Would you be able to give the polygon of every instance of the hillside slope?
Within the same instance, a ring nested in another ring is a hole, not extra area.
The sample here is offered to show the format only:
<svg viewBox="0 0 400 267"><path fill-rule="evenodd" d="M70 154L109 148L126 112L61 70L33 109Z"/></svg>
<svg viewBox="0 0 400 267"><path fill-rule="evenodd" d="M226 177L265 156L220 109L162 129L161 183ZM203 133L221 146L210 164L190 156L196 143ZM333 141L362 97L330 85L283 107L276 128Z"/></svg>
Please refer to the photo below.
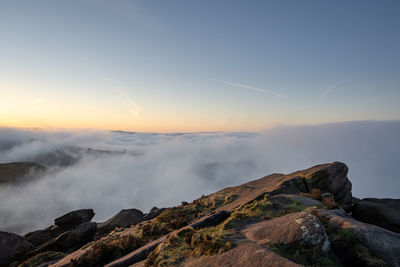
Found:
<svg viewBox="0 0 400 267"><path fill-rule="evenodd" d="M92 223L93 210L84 210L74 211L56 219L56 225L25 235L21 240L25 242L23 247L17 248L3 260L3 264L10 264L17 266L198 266L400 266L400 234L388 230L380 227L355 220L351 215L354 199L351 192L351 184L347 177L348 168L345 164L338 162L316 166L289 174L273 174L245 184L224 189L213 194L196 199L192 203L182 202L180 206L163 209L154 208L149 214L144 214L135 209L121 211L111 219L101 224Z"/></svg>

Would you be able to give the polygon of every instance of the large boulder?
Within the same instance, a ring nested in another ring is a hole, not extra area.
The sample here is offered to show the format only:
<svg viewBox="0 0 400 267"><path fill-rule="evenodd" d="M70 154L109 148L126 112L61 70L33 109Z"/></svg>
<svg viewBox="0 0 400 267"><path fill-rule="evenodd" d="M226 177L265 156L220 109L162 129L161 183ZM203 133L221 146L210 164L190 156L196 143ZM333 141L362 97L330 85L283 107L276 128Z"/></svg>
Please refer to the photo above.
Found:
<svg viewBox="0 0 400 267"><path fill-rule="evenodd" d="M400 233L400 199L388 199L366 198L359 201L355 202L353 206L352 213L353 217L358 220L364 222L380 226L387 229L395 232Z"/></svg>
<svg viewBox="0 0 400 267"><path fill-rule="evenodd" d="M299 247L316 248L326 252L329 250L329 241L323 226L317 217L311 214L304 212L297 212L251 225L243 231L247 238L262 245L282 245L288 248Z"/></svg>
<svg viewBox="0 0 400 267"><path fill-rule="evenodd" d="M46 251L62 251L75 250L79 248L85 244L93 240L93 238L97 230L97 224L93 222L86 222L79 225L65 232L43 244L37 248L34 252L35 254Z"/></svg>
<svg viewBox="0 0 400 267"><path fill-rule="evenodd" d="M206 266L210 267L231 266L259 266L268 267L272 266L289 267L299 267L301 266L289 260L260 245L253 242L246 241L240 243L232 249L224 253L210 256L206 256L195 258L190 259L185 262L185 266L189 267L202 267Z"/></svg>
<svg viewBox="0 0 400 267"><path fill-rule="evenodd" d="M90 222L92 218L93 218L95 214L93 210L94 209L82 209L78 210L72 211L55 219L55 225L59 226L59 227L68 229L78 225L86 222Z"/></svg>
<svg viewBox="0 0 400 267"><path fill-rule="evenodd" d="M308 169L297 171L293 173L285 175L281 174L274 174L237 186L224 189L214 194L228 194L235 196L234 200L218 208L232 211L241 205L252 202L254 199L261 200L267 195L292 194L297 194L304 193L311 194L313 189L317 189L322 193L330 193L334 196L334 201L347 210L349 209L352 203L352 195L351 190L352 186L347 176L348 168L344 163L336 162L318 165Z"/></svg>
<svg viewBox="0 0 400 267"><path fill-rule="evenodd" d="M45 229L31 232L30 232L24 235L24 238L35 246L38 246L56 237L65 231L65 230L57 226L53 225Z"/></svg>
<svg viewBox="0 0 400 267"><path fill-rule="evenodd" d="M128 227L144 221L144 215L141 210L135 209L123 209L107 221L98 224L98 228L99 232L107 232L112 230L117 227Z"/></svg>
<svg viewBox="0 0 400 267"><path fill-rule="evenodd" d="M0 231L0 266L5 265L6 262L12 257L19 253L22 253L32 247L32 244L27 241L22 237L18 235L12 233L4 232Z"/></svg>
<svg viewBox="0 0 400 267"><path fill-rule="evenodd" d="M312 211L322 220L326 222L327 226L327 231L331 239L331 246L337 257L348 266L389 266L400 267L400 234L398 234L380 227L358 221L347 215L342 210L321 210Z"/></svg>
<svg viewBox="0 0 400 267"><path fill-rule="evenodd" d="M352 185L348 178L347 179L348 167L343 163L336 162L329 164L319 165L304 171L304 175L302 177L305 181L310 193L312 189L319 189L323 193L327 192L332 193L336 202L343 206L347 208L352 204Z"/></svg>

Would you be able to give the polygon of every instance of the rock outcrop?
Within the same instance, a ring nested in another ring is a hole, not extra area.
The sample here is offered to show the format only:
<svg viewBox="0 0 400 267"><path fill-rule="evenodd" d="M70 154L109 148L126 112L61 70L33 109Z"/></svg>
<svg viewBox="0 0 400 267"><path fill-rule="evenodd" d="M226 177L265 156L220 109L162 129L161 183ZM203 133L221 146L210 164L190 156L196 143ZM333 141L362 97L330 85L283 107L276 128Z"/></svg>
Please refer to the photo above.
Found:
<svg viewBox="0 0 400 267"><path fill-rule="evenodd" d="M184 265L188 267L202 267L207 266L211 267L230 266L253 266L268 267L272 266L289 267L300 267L301 265L295 263L266 248L255 243L247 241L239 244L239 245L227 252L222 254L209 256L210 257L202 257L195 259L191 259L187 261Z"/></svg>
<svg viewBox="0 0 400 267"><path fill-rule="evenodd" d="M56 237L64 232L65 231L61 228L53 225L43 230L39 230L28 233L24 236L24 238L35 246L38 246Z"/></svg>
<svg viewBox="0 0 400 267"><path fill-rule="evenodd" d="M22 253L28 250L32 247L32 244L27 241L22 237L18 235L12 233L2 232L0 230L0 266L5 265L8 260L14 256L19 253Z"/></svg>
<svg viewBox="0 0 400 267"><path fill-rule="evenodd" d="M117 227L128 227L144 221L144 215L141 210L135 209L123 209L107 221L98 224L98 230L101 232L108 232L112 230Z"/></svg>
<svg viewBox="0 0 400 267"><path fill-rule="evenodd" d="M347 176L348 168L344 163L334 162L335 163L318 165L314 167L287 175L285 181L273 192L286 193L292 193L293 191L311 193L312 189L317 189L322 193L330 193L334 196L334 200L348 210L352 202L352 185Z"/></svg>
<svg viewBox="0 0 400 267"><path fill-rule="evenodd" d="M400 234L398 234L380 227L358 221L349 216L340 210L315 210L314 213L323 220L327 222L327 231L330 236L332 249L340 260L350 266L400 266Z"/></svg>
<svg viewBox="0 0 400 267"><path fill-rule="evenodd" d="M352 216L356 219L360 221L380 226L394 232L400 233L400 199L385 199L369 198L365 198L354 203L352 210Z"/></svg>
<svg viewBox="0 0 400 267"><path fill-rule="evenodd" d="M330 247L328 237L321 223L317 217L311 214L304 212L297 212L251 225L243 231L248 239L256 242L262 245L278 245L283 246L286 248L300 247L319 248L323 251L327 252Z"/></svg>
<svg viewBox="0 0 400 267"><path fill-rule="evenodd" d="M383 206L380 201L358 200L352 197L351 184L347 177L347 165L337 162L318 166L288 174L273 174L238 186L226 188L213 194L201 197L190 203L184 202L179 206L163 209L154 208L146 215L136 209L123 210L105 222L97 225L89 222L95 213L91 210L80 210L69 213L56 219L56 226L30 233L24 236L36 246L27 255L35 257L20 259L26 262L37 262L42 259L53 267L105 266L109 267L126 266L389 266L400 267L400 234L388 230L397 230L392 226L397 224L397 204ZM380 209L368 209L379 216L379 220L369 214L374 220L364 218L363 205L371 205L369 201ZM357 202L352 209L354 217L386 227L387 229L356 220L347 213L352 206L353 200ZM61 259L59 254L50 254L59 252L70 253Z"/></svg>
<svg viewBox="0 0 400 267"><path fill-rule="evenodd" d="M76 210L63 215L55 219L55 225L56 225L62 228L68 229L83 223L91 221L95 214L93 210L94 209L79 209L81 210Z"/></svg>
<svg viewBox="0 0 400 267"><path fill-rule="evenodd" d="M63 251L74 250L78 249L85 244L92 241L97 229L97 224L92 222L86 222L76 226L73 228L46 242L38 247L35 251L35 253L40 253L46 251Z"/></svg>

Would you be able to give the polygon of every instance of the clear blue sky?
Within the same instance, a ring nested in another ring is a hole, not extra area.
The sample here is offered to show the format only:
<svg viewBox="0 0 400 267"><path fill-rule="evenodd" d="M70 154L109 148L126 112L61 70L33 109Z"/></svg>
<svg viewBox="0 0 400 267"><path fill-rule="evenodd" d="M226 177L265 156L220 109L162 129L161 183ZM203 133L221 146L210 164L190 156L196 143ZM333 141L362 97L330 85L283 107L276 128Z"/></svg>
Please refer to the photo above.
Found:
<svg viewBox="0 0 400 267"><path fill-rule="evenodd" d="M258 130L277 124L310 124L337 121L362 120L400 120L400 1L394 1L134 1L0 1L0 126L81 127L146 131Z"/></svg>

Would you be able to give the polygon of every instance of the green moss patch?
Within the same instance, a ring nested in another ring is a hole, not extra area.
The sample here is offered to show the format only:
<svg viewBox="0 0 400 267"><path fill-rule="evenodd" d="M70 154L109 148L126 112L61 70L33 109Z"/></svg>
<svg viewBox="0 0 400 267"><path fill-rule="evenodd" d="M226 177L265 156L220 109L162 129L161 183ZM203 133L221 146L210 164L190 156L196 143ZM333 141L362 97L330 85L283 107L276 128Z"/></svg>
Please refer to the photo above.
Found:
<svg viewBox="0 0 400 267"><path fill-rule="evenodd" d="M287 258L299 264L306 266L339 266L318 248L306 248L299 245L295 246L289 247L283 244L270 244L269 247L275 252L286 258Z"/></svg>

